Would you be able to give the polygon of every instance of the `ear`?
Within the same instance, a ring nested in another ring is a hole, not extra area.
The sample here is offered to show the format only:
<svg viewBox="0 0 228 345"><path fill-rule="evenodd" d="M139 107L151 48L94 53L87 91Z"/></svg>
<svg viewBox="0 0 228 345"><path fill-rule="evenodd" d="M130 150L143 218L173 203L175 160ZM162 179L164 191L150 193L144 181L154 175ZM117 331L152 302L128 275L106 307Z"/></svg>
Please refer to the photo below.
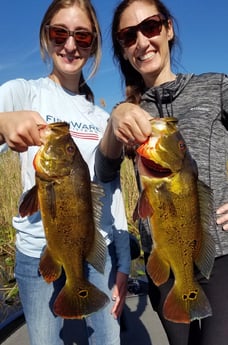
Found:
<svg viewBox="0 0 228 345"><path fill-rule="evenodd" d="M174 35L173 24L171 20L169 18L168 23L167 32L167 36L169 41L173 39Z"/></svg>

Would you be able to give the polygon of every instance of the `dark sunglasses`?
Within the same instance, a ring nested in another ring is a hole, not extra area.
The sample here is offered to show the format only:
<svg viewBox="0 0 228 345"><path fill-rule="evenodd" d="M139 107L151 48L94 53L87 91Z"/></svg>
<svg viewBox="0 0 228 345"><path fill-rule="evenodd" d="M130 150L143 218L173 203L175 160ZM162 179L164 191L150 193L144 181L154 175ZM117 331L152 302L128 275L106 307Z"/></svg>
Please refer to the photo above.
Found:
<svg viewBox="0 0 228 345"><path fill-rule="evenodd" d="M162 29L162 25L167 21L163 15L159 14L158 15L154 15L145 19L137 25L124 28L117 33L117 39L122 47L129 47L135 43L137 39L137 32L140 31L145 37L150 38L154 36L159 35Z"/></svg>
<svg viewBox="0 0 228 345"><path fill-rule="evenodd" d="M50 41L51 41L57 46L64 45L67 40L70 36L74 37L75 41L78 46L79 47L85 49L90 48L93 43L96 33L83 30L77 30L71 31L65 28L58 26L45 25L48 32Z"/></svg>

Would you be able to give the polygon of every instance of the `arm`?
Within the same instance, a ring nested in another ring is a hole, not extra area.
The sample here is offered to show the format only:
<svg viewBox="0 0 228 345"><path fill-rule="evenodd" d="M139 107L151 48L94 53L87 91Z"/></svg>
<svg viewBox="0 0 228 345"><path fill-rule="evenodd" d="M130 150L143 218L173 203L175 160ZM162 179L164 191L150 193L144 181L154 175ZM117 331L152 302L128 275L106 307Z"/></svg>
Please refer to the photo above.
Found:
<svg viewBox="0 0 228 345"><path fill-rule="evenodd" d="M11 149L20 152L26 151L29 145L40 145L39 132L37 124L44 124L45 122L38 112L28 109L30 103L29 98L31 86L26 80L19 79L15 80L11 80L0 86L0 144L6 143Z"/></svg>
<svg viewBox="0 0 228 345"><path fill-rule="evenodd" d="M20 152L26 151L28 148L28 146L37 145L41 145L38 124L45 124L45 122L38 112L31 111L15 111L11 112L0 112L0 144L6 143L11 149Z"/></svg>
<svg viewBox="0 0 228 345"><path fill-rule="evenodd" d="M116 172L120 169L121 159L124 144L132 146L143 143L151 133L151 128L149 120L151 116L138 106L130 103L122 103L114 108L108 123L107 127L96 154L95 165L95 171L100 180L106 182L111 180L116 176Z"/></svg>
<svg viewBox="0 0 228 345"><path fill-rule="evenodd" d="M125 301L127 290L128 277L130 270L131 264L131 260L129 238L128 226L126 216L124 203L122 193L120 186L120 177L117 173L117 177L112 181L103 185L109 188L112 198L111 209L109 204L109 208L111 213L111 227L109 227L111 235L112 241L112 247L109 249L112 250L113 257L114 269L116 272L115 283L113 287L112 294L112 298L114 302L111 312L114 318L120 317ZM106 215L107 218L107 212Z"/></svg>
<svg viewBox="0 0 228 345"><path fill-rule="evenodd" d="M128 278L129 275L131 262L130 251L129 234L127 230L119 230L115 229L113 232L115 248L117 261L117 270L116 279L112 294L112 298L115 302L111 311L114 318L119 318L122 312L125 302L127 292Z"/></svg>
<svg viewBox="0 0 228 345"><path fill-rule="evenodd" d="M111 312L114 318L116 318L116 319L120 317L125 303L126 294L127 294L128 275L125 275L127 274L121 272L117 272L116 278L116 282L113 289L113 296L112 298L115 302Z"/></svg>
<svg viewBox="0 0 228 345"><path fill-rule="evenodd" d="M151 133L149 120L152 117L145 111L138 106L130 103L122 103L113 109L113 110L104 135L100 144L100 149L104 156L112 159L116 159L122 154L123 144L132 145L143 143Z"/></svg>
<svg viewBox="0 0 228 345"><path fill-rule="evenodd" d="M221 95L222 99L221 118L222 122L226 129L228 130L228 77L227 75L223 75L222 91ZM222 225L223 230L226 231L228 230L228 203L225 203L217 209L216 213L217 217L217 223L218 225Z"/></svg>

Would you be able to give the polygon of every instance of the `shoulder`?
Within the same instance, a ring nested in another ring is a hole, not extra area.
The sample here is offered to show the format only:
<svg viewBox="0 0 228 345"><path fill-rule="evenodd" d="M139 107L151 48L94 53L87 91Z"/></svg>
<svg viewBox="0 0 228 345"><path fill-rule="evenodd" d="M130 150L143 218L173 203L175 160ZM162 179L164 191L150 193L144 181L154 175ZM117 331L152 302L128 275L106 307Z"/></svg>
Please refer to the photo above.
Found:
<svg viewBox="0 0 228 345"><path fill-rule="evenodd" d="M40 84L45 82L46 78L42 78L35 80L27 80L22 78L18 78L16 79L10 80L1 85L1 89L10 90L27 90L32 88L32 86L40 86Z"/></svg>
<svg viewBox="0 0 228 345"><path fill-rule="evenodd" d="M193 75L192 80L194 82L202 83L217 84L221 84L224 80L228 80L228 78L226 74L224 73L210 72L206 72L208 73L204 73L197 75Z"/></svg>
<svg viewBox="0 0 228 345"><path fill-rule="evenodd" d="M1 85L1 90L8 90L22 87L23 85L27 84L28 81L24 79L15 79L7 81Z"/></svg>
<svg viewBox="0 0 228 345"><path fill-rule="evenodd" d="M193 75L188 84L188 88L189 92L197 92L197 93L205 96L210 98L213 97L217 97L219 93L220 95L222 89L227 89L228 87L228 78L226 74L224 73L208 72L210 73L204 73L197 75Z"/></svg>
<svg viewBox="0 0 228 345"><path fill-rule="evenodd" d="M12 80L8 81L1 85L0 90L0 105L1 111L11 111L13 110L12 106L16 106L22 105L22 104L27 97L29 93L30 88L28 84L28 81L24 79L14 79L16 80Z"/></svg>

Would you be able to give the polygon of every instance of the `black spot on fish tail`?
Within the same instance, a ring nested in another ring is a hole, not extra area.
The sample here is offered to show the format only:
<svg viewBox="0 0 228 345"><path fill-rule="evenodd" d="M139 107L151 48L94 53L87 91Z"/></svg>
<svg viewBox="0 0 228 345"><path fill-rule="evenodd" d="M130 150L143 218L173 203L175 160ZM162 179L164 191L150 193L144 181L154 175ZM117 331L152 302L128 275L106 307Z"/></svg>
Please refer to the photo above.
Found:
<svg viewBox="0 0 228 345"><path fill-rule="evenodd" d="M109 299L107 295L89 282L84 280L78 282L76 281L74 286L66 283L60 292L55 301L53 306L53 310L55 314L60 316L66 319L80 319L84 318L101 309L105 307L109 301Z"/></svg>

